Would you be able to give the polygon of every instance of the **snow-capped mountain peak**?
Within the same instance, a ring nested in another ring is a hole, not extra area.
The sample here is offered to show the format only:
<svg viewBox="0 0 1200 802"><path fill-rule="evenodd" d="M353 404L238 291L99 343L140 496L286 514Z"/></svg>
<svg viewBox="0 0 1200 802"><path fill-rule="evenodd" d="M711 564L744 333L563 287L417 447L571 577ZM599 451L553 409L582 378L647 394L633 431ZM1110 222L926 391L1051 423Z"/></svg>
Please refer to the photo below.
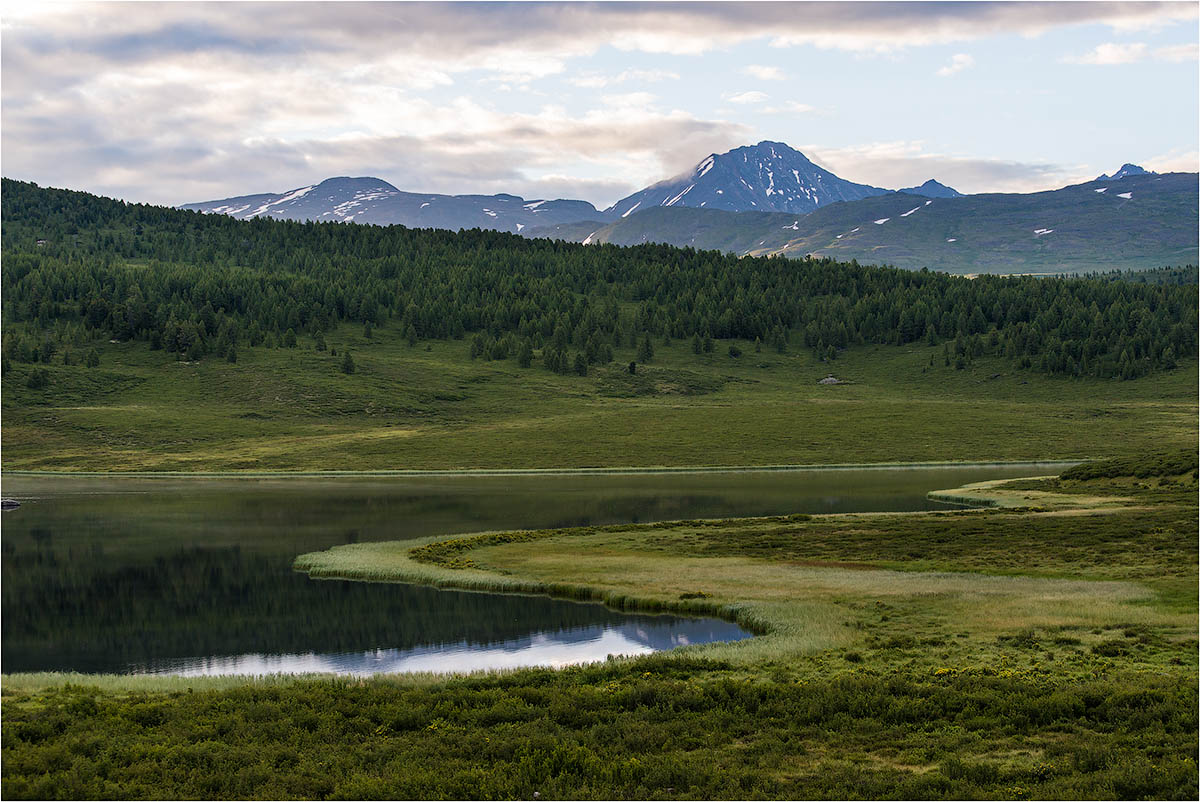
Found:
<svg viewBox="0 0 1200 802"><path fill-rule="evenodd" d="M710 154L685 173L653 185L623 199L605 211L607 216L620 217L655 206L682 206L733 211L773 211L805 214L831 202L854 200L887 193L884 189L849 182L818 166L802 154L784 143L764 140L756 145L737 148L721 154Z"/></svg>
<svg viewBox="0 0 1200 802"><path fill-rule="evenodd" d="M511 194L458 196L403 192L381 179L369 177L337 177L283 193L251 195L186 205L181 208L204 212L226 214L243 220L263 216L285 219L324 222L351 222L383 225L398 224L416 228L483 228L519 232L528 227L560 224L599 218L600 214L590 203L570 200L527 200Z"/></svg>
<svg viewBox="0 0 1200 802"><path fill-rule="evenodd" d="M1155 175L1156 173L1147 170L1137 165L1130 163L1126 163L1117 171L1111 176L1104 174L1097 177L1095 181L1110 181L1119 180L1128 176L1137 175Z"/></svg>

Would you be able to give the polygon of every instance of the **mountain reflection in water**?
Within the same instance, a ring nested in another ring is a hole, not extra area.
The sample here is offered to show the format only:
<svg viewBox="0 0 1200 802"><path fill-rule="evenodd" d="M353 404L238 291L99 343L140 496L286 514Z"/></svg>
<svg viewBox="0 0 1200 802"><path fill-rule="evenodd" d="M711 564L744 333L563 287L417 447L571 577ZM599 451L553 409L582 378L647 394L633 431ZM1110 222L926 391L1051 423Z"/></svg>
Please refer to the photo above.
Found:
<svg viewBox="0 0 1200 802"><path fill-rule="evenodd" d="M362 652L286 654L244 654L235 656L157 660L154 664L129 666L131 673L169 674L185 676L323 673L362 676L378 673L427 672L439 673L505 669L534 666L556 667L603 660L610 655L639 655L696 643L737 640L750 636L737 625L721 621L664 617L615 625L598 625L540 632L495 643L481 644L465 641L404 649L376 649Z"/></svg>

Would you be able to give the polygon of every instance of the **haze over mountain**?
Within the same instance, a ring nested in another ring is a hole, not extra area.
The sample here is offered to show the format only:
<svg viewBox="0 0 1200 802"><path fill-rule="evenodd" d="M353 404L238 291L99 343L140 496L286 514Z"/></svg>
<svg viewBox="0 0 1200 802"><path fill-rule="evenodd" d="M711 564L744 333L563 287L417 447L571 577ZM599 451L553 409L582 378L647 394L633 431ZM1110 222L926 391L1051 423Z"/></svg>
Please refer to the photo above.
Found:
<svg viewBox="0 0 1200 802"><path fill-rule="evenodd" d="M589 202L574 200L528 200L514 195L449 195L405 192L376 177L337 177L286 192L249 195L183 205L183 209L226 214L242 220L262 216L284 219L326 222L352 222L383 225L398 224L413 228L490 229L520 233L525 227L551 225L601 217L601 213Z"/></svg>

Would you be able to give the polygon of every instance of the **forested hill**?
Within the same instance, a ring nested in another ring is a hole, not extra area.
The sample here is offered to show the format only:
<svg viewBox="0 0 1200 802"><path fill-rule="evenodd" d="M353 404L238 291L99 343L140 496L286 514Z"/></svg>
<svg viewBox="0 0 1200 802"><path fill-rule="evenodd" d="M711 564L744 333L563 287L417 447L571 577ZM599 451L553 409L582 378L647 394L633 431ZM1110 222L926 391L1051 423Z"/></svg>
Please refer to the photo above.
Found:
<svg viewBox="0 0 1200 802"><path fill-rule="evenodd" d="M667 336L692 340L697 352L720 339L760 340L778 349L806 346L827 359L856 344L944 343L947 363L990 353L1008 356L1019 366L1054 373L1132 378L1197 357L1197 288L1090 279L964 278L816 259L748 258L662 245L586 246L478 230L463 232L233 218L117 201L5 179L2 186L3 242L3 355L5 372L13 362L62 360L65 349L99 339L140 340L179 359L236 358L237 348L295 344L298 335L319 336L342 323L396 326L411 341L471 337L473 358L516 358L522 366L586 373L589 365L611 360L613 345Z"/></svg>

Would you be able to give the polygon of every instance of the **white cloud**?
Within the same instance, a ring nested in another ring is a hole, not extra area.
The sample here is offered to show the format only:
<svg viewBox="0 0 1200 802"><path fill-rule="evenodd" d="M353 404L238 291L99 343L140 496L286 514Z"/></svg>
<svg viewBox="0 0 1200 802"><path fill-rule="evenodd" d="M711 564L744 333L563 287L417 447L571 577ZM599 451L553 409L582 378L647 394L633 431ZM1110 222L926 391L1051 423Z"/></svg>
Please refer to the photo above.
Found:
<svg viewBox="0 0 1200 802"><path fill-rule="evenodd" d="M943 67L937 71L937 75L943 77L948 77L974 66L975 62L971 55L963 53L958 53L953 56L949 64Z"/></svg>
<svg viewBox="0 0 1200 802"><path fill-rule="evenodd" d="M762 80L784 80L786 76L779 67L759 65L748 65L742 68L741 73Z"/></svg>
<svg viewBox="0 0 1200 802"><path fill-rule="evenodd" d="M610 85L628 82L635 82L654 83L666 80L680 80L681 76L676 72L664 70L652 70L630 69L613 76L609 76L594 72L590 72L568 79L569 83L582 88L603 88Z"/></svg>
<svg viewBox="0 0 1200 802"><path fill-rule="evenodd" d="M877 142L848 147L827 147L819 145L806 145L798 148L815 162L848 180L889 188L916 186L931 178L965 193L990 192L1030 192L1056 188L1091 179L1096 174L1085 166L1019 162L1006 160L967 157L927 151L923 141Z"/></svg>
<svg viewBox="0 0 1200 802"><path fill-rule="evenodd" d="M1188 61L1196 61L1200 56L1200 46L1196 43L1190 43L1159 48L1154 51L1154 58L1158 60L1177 63Z"/></svg>
<svg viewBox="0 0 1200 802"><path fill-rule="evenodd" d="M1147 53L1147 45L1143 43L1110 43L1099 44L1090 52L1081 56L1068 56L1064 62L1086 65L1100 65L1104 66L1134 63L1145 57Z"/></svg>
<svg viewBox="0 0 1200 802"><path fill-rule="evenodd" d="M1089 52L1081 56L1068 56L1062 60L1067 63L1109 66L1135 63L1151 58L1155 60L1176 63L1197 60L1200 49L1196 43L1192 43L1160 47L1151 51L1146 43L1102 43Z"/></svg>
<svg viewBox="0 0 1200 802"><path fill-rule="evenodd" d="M1195 150L1177 149L1151 158L1140 163L1144 168L1153 172L1165 173L1170 172L1200 172L1200 152Z"/></svg>
<svg viewBox="0 0 1200 802"><path fill-rule="evenodd" d="M768 99L769 95L761 91L753 90L724 96L724 99L730 102L738 104L749 104L760 103Z"/></svg>
<svg viewBox="0 0 1200 802"><path fill-rule="evenodd" d="M1146 46L1145 42L1106 42L1095 47L1091 52L1076 56L1070 55L1063 59L1068 64L1082 64L1106 66L1118 64L1130 64L1152 58L1157 61L1169 61L1179 65L1184 61L1195 61L1200 53L1200 47L1197 43L1181 44L1172 44L1152 50Z"/></svg>
<svg viewBox="0 0 1200 802"><path fill-rule="evenodd" d="M781 105L776 106L774 105L763 108L763 113L776 114L802 114L813 113L818 110L813 106L795 101L787 101Z"/></svg>

